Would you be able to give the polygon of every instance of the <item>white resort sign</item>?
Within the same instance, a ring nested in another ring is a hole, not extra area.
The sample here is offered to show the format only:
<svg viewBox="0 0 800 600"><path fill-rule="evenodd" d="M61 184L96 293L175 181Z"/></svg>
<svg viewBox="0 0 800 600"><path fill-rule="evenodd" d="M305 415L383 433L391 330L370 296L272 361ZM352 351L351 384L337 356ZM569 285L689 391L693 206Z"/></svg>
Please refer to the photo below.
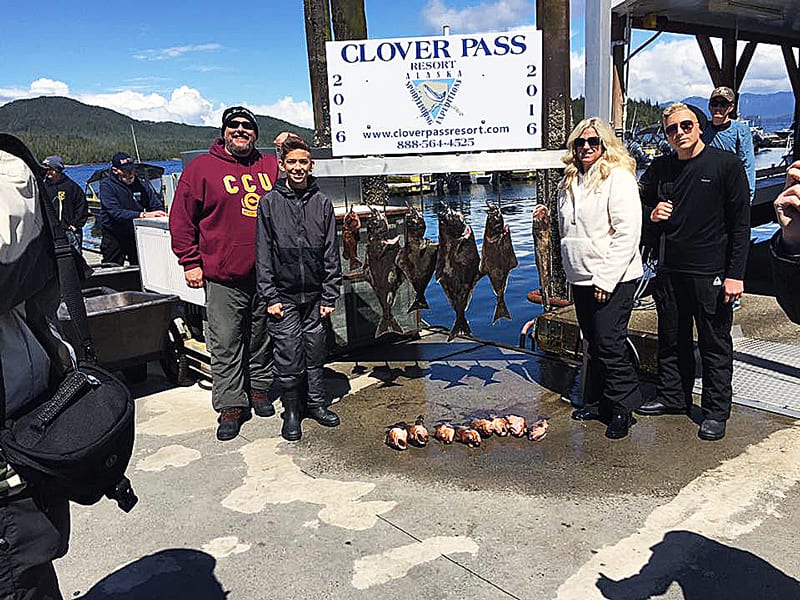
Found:
<svg viewBox="0 0 800 600"><path fill-rule="evenodd" d="M533 28L508 32L390 39L353 40L326 44L333 156L354 156L533 149L541 147L541 32Z"/></svg>

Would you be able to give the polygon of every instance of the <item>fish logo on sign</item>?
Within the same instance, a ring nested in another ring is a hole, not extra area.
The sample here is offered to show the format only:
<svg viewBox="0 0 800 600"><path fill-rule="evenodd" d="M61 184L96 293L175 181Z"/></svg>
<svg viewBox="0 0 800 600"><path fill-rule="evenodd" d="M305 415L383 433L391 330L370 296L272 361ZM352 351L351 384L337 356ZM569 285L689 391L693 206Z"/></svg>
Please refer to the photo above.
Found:
<svg viewBox="0 0 800 600"><path fill-rule="evenodd" d="M428 125L441 124L450 108L457 110L452 103L455 96L461 84L461 80L457 78L448 78L446 79L422 79L408 80L405 84L422 116L426 121Z"/></svg>

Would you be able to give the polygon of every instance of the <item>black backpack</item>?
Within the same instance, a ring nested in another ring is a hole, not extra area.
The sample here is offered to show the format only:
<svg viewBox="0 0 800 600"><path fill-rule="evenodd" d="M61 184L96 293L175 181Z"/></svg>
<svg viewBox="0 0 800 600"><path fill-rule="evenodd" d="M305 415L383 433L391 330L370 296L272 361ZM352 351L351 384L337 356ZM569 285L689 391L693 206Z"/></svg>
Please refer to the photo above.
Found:
<svg viewBox="0 0 800 600"><path fill-rule="evenodd" d="M22 159L35 174L43 217L55 248L61 292L80 337L86 360L65 374L60 383L26 408L24 414L5 415L4 382L0 365L0 447L7 462L30 484L48 489L78 503L88 505L96 503L105 495L115 500L124 511L130 511L137 501L125 473L132 454L134 439L134 402L128 389L112 374L97 366L84 303L80 288L80 276L74 253L46 195L37 163L26 147L12 135L0 134L0 148Z"/></svg>

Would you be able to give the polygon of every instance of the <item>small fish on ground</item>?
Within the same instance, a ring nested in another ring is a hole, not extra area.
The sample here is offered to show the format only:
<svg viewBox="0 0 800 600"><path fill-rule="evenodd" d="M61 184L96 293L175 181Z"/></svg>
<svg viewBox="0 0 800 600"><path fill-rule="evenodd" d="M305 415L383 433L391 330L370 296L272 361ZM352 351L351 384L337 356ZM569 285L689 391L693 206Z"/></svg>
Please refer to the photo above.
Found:
<svg viewBox="0 0 800 600"><path fill-rule="evenodd" d="M424 424L424 419L422 415L419 415L414 424L407 427L409 444L410 443L415 446L422 447L427 444L429 437L429 433Z"/></svg>
<svg viewBox="0 0 800 600"><path fill-rule="evenodd" d="M385 441L386 444L390 447L397 450L405 450L408 446L408 434L406 422L399 422L387 429Z"/></svg>
<svg viewBox="0 0 800 600"><path fill-rule="evenodd" d="M471 427L477 431L482 437L486 438L491 436L493 432L492 421L488 419L484 418L474 419L471 423Z"/></svg>
<svg viewBox="0 0 800 600"><path fill-rule="evenodd" d="M476 430L466 427L456 427L455 432L455 441L462 443L470 447L478 447L481 443L481 436Z"/></svg>
<svg viewBox="0 0 800 600"><path fill-rule="evenodd" d="M438 440L445 444L450 444L454 441L455 429L450 423L444 423L437 426L434 431L434 437Z"/></svg>
<svg viewBox="0 0 800 600"><path fill-rule="evenodd" d="M492 430L494 434L500 437L504 437L508 435L509 431L509 426L508 422L504 417L500 417L492 416L491 419Z"/></svg>
<svg viewBox="0 0 800 600"><path fill-rule="evenodd" d="M541 441L547 434L550 428L550 423L548 419L544 418L541 418L529 426L528 438L533 441Z"/></svg>
<svg viewBox="0 0 800 600"><path fill-rule="evenodd" d="M525 418L517 415L506 415L505 420L507 421L510 434L515 437L522 437L525 435L527 428L527 423Z"/></svg>

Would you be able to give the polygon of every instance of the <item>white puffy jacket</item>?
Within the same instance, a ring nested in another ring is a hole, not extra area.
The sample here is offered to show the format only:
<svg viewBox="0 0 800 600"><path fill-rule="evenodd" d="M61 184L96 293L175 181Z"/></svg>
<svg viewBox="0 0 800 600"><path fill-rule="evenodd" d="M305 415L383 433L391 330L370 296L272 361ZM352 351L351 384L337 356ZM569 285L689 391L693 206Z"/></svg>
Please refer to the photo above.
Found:
<svg viewBox="0 0 800 600"><path fill-rule="evenodd" d="M593 285L607 292L613 292L618 283L636 279L643 274L641 255L639 249L642 220L642 212L637 181L633 174L621 167L614 168L606 179L593 189L586 189L585 183L597 168L595 163L585 175L579 175L568 190L560 190L558 197L559 223L561 238L561 254L567 281L572 285L586 286Z"/></svg>

